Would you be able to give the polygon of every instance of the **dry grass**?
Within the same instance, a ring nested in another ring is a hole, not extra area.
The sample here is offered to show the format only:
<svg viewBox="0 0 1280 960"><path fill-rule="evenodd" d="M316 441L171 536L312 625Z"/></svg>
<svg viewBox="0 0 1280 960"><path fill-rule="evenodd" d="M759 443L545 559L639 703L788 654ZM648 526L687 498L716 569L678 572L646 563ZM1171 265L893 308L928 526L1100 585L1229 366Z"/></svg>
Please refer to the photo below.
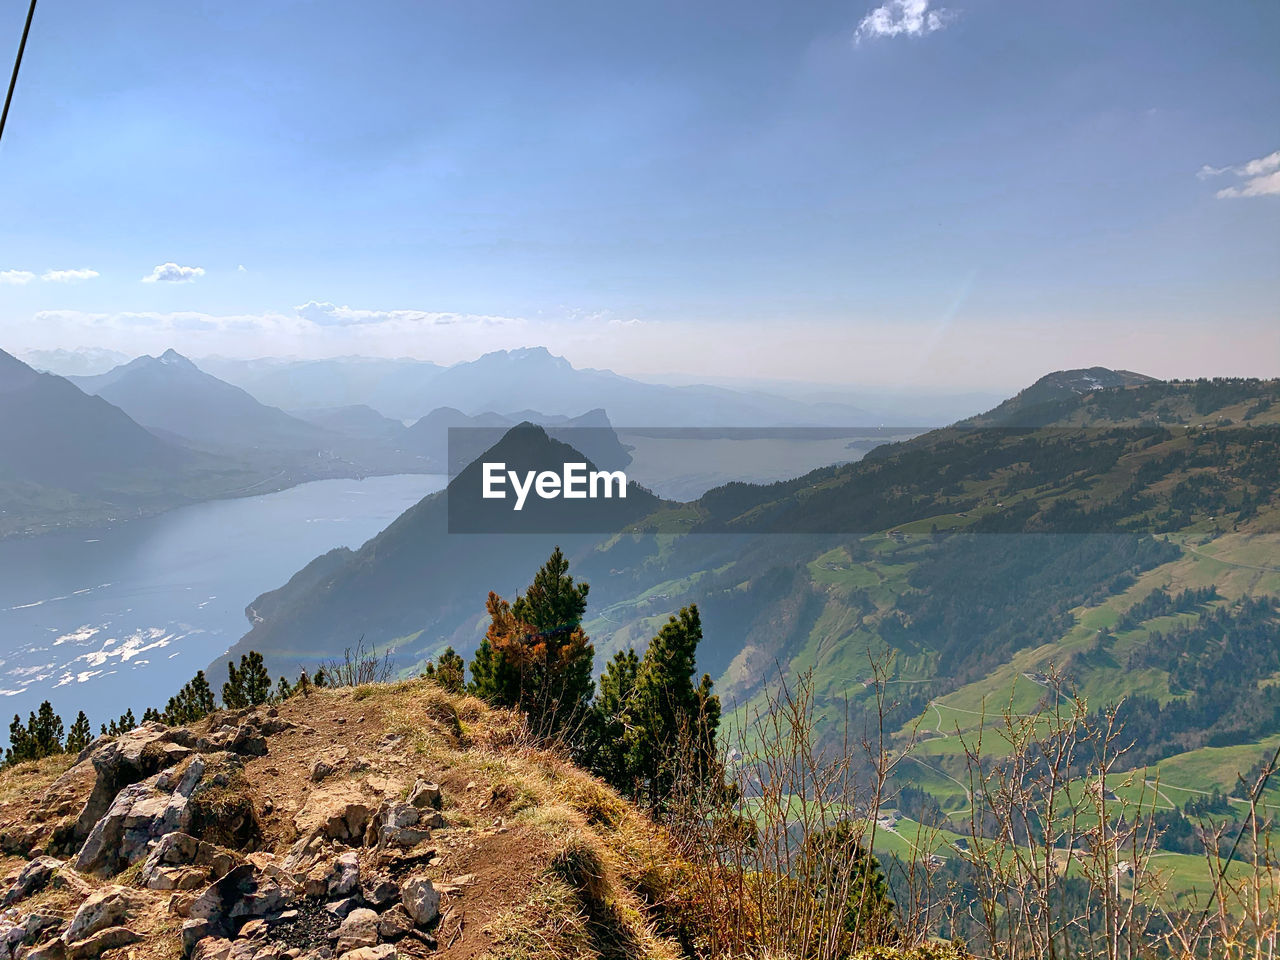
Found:
<svg viewBox="0 0 1280 960"><path fill-rule="evenodd" d="M52 781L72 766L75 760L75 754L61 753L36 761L25 762L0 771L0 804L30 796L34 792L43 792Z"/></svg>

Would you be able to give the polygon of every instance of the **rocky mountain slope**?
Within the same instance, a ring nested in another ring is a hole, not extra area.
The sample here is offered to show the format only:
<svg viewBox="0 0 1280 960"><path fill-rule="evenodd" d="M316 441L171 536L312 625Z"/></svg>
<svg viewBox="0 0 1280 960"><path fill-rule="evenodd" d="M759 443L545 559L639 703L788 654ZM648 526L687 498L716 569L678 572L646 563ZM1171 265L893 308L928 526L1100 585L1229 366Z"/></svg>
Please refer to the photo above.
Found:
<svg viewBox="0 0 1280 960"><path fill-rule="evenodd" d="M189 728L148 723L116 738L101 737L80 754L19 765L0 774L1 957L19 960L86 960L100 956L208 960L393 960L398 956L455 958L563 955L665 958L677 956L674 946L653 931L667 847L654 826L600 784L555 756L526 746L518 717L421 681L299 694L276 706L217 712Z"/></svg>

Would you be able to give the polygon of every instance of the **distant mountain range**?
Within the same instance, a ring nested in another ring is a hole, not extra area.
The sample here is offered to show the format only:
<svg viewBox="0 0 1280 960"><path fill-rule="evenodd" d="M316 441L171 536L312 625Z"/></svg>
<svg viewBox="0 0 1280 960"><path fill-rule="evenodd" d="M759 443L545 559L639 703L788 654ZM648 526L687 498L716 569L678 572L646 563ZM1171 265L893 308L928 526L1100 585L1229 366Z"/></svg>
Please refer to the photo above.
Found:
<svg viewBox="0 0 1280 960"><path fill-rule="evenodd" d="M325 448L332 437L328 431L259 402L245 391L204 372L185 357L170 349L158 357L142 356L100 375L68 378L86 393L102 397L157 434L171 436L190 446L215 451L261 449L276 451L306 451L312 453Z"/></svg>
<svg viewBox="0 0 1280 960"><path fill-rule="evenodd" d="M470 416L535 408L545 415L575 416L594 408L606 409L613 424L621 426L699 426L866 425L876 418L865 410L849 404L825 401L801 401L777 395L702 385L674 386L646 383L604 370L580 369L541 347L489 352L475 360L444 367L424 361L349 358L314 361L241 361L212 358L200 362L212 373L249 391L263 401L292 409L363 404L395 419L416 420L439 408L452 407Z"/></svg>
<svg viewBox="0 0 1280 960"><path fill-rule="evenodd" d="M39 372L0 350L0 486L0 535L138 516L177 505L229 494L264 479L243 464L197 452L157 436L101 397L88 395L64 378Z"/></svg>

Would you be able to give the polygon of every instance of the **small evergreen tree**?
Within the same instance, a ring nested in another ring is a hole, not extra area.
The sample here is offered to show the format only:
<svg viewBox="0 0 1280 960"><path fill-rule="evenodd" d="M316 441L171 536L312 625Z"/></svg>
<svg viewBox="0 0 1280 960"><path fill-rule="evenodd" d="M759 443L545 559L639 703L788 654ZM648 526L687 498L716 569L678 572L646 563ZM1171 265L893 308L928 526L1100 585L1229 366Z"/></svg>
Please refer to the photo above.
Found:
<svg viewBox="0 0 1280 960"><path fill-rule="evenodd" d="M215 699L214 694L203 671L198 671L192 679L185 684L175 696L171 697L166 707L163 718L166 723L174 726L194 723L211 713L215 707Z"/></svg>
<svg viewBox="0 0 1280 960"><path fill-rule="evenodd" d="M35 757L37 759L63 752L64 725L61 717L54 712L49 700L42 702L36 715L29 726L29 736L34 745Z"/></svg>
<svg viewBox="0 0 1280 960"><path fill-rule="evenodd" d="M34 758L33 746L30 741L27 728L23 723L19 715L16 713L10 726L10 746L5 753L5 764L10 765L27 761Z"/></svg>
<svg viewBox="0 0 1280 960"><path fill-rule="evenodd" d="M91 728L86 715L82 709L77 715L68 733L65 747L68 752L78 753L86 748L92 740Z"/></svg>
<svg viewBox="0 0 1280 960"><path fill-rule="evenodd" d="M137 727L137 722L135 717L131 708L128 708L125 714L120 717L117 723L113 724L115 734L121 734L129 732Z"/></svg>
<svg viewBox="0 0 1280 960"><path fill-rule="evenodd" d="M576 583L568 573L569 563L557 546L524 595L520 595L510 604L491 591L486 605L491 623L471 666L471 692L495 705L522 708L536 733L551 736L575 730L588 713L593 686L591 674L594 650L581 626L589 585Z"/></svg>
<svg viewBox="0 0 1280 960"><path fill-rule="evenodd" d="M144 712L142 720L143 723L154 722L162 722L162 716L159 710L153 707L149 707Z"/></svg>
<svg viewBox="0 0 1280 960"><path fill-rule="evenodd" d="M716 740L721 712L719 698L712 693L712 679L706 674L695 684L697 648L703 636L697 605L691 605L670 618L650 643L642 661L632 651L614 656L601 680L601 694L593 704L585 762L596 773L621 792L654 808L664 805L680 777L691 775L697 783L723 790L723 772L717 754Z"/></svg>
<svg viewBox="0 0 1280 960"><path fill-rule="evenodd" d="M627 740L627 723L634 711L634 695L641 662L634 650L620 651L607 663L605 673L601 675L597 697L594 701L583 752L586 762L594 773L626 795L633 796L636 789L632 768L629 762Z"/></svg>
<svg viewBox="0 0 1280 960"><path fill-rule="evenodd" d="M435 681L446 690L452 693L461 693L465 688L465 664L461 656L456 653L452 647L448 646L441 654L437 663L428 661L421 676Z"/></svg>
<svg viewBox="0 0 1280 960"><path fill-rule="evenodd" d="M294 688L284 676L279 677L274 697L274 701L282 702L292 696L294 692Z"/></svg>
<svg viewBox="0 0 1280 960"><path fill-rule="evenodd" d="M63 720L53 710L51 703L47 700L42 702L37 712L30 712L26 725L16 713L10 727L10 746L5 750L4 763L8 765L39 759L63 752Z"/></svg>
<svg viewBox="0 0 1280 960"><path fill-rule="evenodd" d="M228 662L229 680L223 685L222 696L224 706L234 709L266 703L271 696L272 684L262 655L255 650L241 656L238 670L234 663Z"/></svg>

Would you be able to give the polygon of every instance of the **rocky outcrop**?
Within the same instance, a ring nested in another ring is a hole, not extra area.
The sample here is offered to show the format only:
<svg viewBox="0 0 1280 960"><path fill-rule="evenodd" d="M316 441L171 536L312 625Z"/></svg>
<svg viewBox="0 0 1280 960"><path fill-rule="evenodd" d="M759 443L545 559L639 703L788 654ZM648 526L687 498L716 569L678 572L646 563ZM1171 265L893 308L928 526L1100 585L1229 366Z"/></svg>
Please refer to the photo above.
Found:
<svg viewBox="0 0 1280 960"><path fill-rule="evenodd" d="M240 769L240 759L234 754L222 753L209 756L197 753L180 769L163 771L140 782L129 785L119 792L103 816L95 823L76 856L74 866L79 872L102 876L110 876L148 855L157 841L169 835L189 830L195 814L192 801L200 791L227 787Z"/></svg>
<svg viewBox="0 0 1280 960"><path fill-rule="evenodd" d="M63 826L57 844L69 856L64 860L39 850L0 885L0 960L90 960L146 939L157 929L181 940L182 954L192 960L395 960L399 943L412 942L416 952L434 947L433 930L440 921L442 891L422 871L437 855L425 842L445 826L441 786L418 777L395 777L397 760L389 760L370 776L368 760L347 761L348 750L327 745L323 756L330 769L317 778L313 759L298 761L307 784L289 807L274 812L270 797L248 789L245 764L271 752L271 736L296 728L268 708L219 713L196 730L146 723L123 736L96 740L55 784ZM297 836L284 856L257 850L261 817L274 817L276 840ZM72 911L31 908L51 886L71 894L77 905ZM274 760L260 776L280 776ZM181 935L173 931L174 916L181 918Z"/></svg>

